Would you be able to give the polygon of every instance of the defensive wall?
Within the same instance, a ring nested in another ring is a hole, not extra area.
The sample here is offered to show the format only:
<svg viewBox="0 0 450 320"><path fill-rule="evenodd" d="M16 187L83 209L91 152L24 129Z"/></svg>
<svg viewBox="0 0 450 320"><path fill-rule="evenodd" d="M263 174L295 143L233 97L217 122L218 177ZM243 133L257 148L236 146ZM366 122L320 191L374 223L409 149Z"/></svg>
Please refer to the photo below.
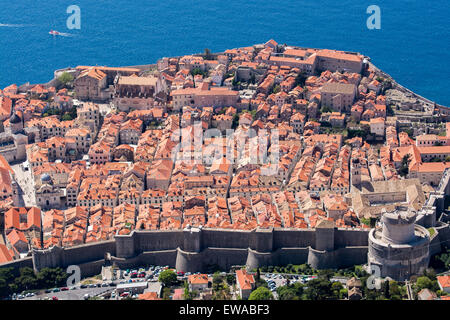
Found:
<svg viewBox="0 0 450 320"><path fill-rule="evenodd" d="M81 268L82 276L90 276L100 273L107 256L110 263L126 268L144 265L168 265L187 272L203 272L213 265L227 271L233 265L246 265L252 268L270 265L302 264L307 262L316 269L331 268L342 268L365 263L368 249L368 229L343 229L331 227L332 228L302 229L262 229L258 228L250 231L221 229L193 228L170 231L150 231L136 230L127 235L117 235L113 240L88 244L67 248L54 247L44 250L32 250L32 257L11 262L0 267L9 266L15 267L30 266L37 271L45 267L59 267L66 268L71 265L77 265Z"/></svg>

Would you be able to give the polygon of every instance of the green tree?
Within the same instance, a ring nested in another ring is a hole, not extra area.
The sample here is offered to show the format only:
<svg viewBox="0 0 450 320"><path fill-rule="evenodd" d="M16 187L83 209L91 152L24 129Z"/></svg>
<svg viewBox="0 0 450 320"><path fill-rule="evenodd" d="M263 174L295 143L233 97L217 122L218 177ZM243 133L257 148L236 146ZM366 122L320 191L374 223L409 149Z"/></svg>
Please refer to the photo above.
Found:
<svg viewBox="0 0 450 320"><path fill-rule="evenodd" d="M25 267L20 269L20 276L16 278L15 279L14 281L20 291L27 290L31 290L37 288L38 285L38 281L35 274L33 269L29 267Z"/></svg>
<svg viewBox="0 0 450 320"><path fill-rule="evenodd" d="M413 138L414 132L413 128L407 128L400 131L405 132L406 132L410 138Z"/></svg>
<svg viewBox="0 0 450 320"><path fill-rule="evenodd" d="M330 269L322 269L324 270L319 270L319 277L324 278L322 279L330 280L330 278L334 275L334 271Z"/></svg>
<svg viewBox="0 0 450 320"><path fill-rule="evenodd" d="M65 285L68 276L66 272L61 268L58 267L58 268L51 269L53 268L43 268L37 273L36 277L40 288L48 288L61 286Z"/></svg>
<svg viewBox="0 0 450 320"><path fill-rule="evenodd" d="M234 114L232 122L232 129L236 129L238 127L239 123L239 114L237 113L235 114Z"/></svg>
<svg viewBox="0 0 450 320"><path fill-rule="evenodd" d="M441 253L437 255L433 256L432 261L433 266L440 269L449 270L450 268L450 248L444 245L444 247Z"/></svg>
<svg viewBox="0 0 450 320"><path fill-rule="evenodd" d="M297 76L295 80L295 86L299 86L303 87L305 84L305 80L306 82L307 76L302 72L300 72Z"/></svg>
<svg viewBox="0 0 450 320"><path fill-rule="evenodd" d="M389 80L386 79L382 81L382 87L381 91L383 95L384 95L386 91L392 88L392 82Z"/></svg>
<svg viewBox="0 0 450 320"><path fill-rule="evenodd" d="M401 288L398 283L399 282L393 281L389 281L389 295L391 300L401 300L402 298L402 293Z"/></svg>
<svg viewBox="0 0 450 320"><path fill-rule="evenodd" d="M74 78L71 74L67 72L63 72L58 78L58 81L65 87L69 85L69 84L73 82Z"/></svg>
<svg viewBox="0 0 450 320"><path fill-rule="evenodd" d="M409 165L411 161L410 158L410 154L406 154L402 159L401 164L401 166L399 170L399 174L403 177L405 177L408 175L409 171Z"/></svg>
<svg viewBox="0 0 450 320"><path fill-rule="evenodd" d="M249 299L250 300L273 300L274 298L272 292L267 288L263 287L259 287L250 294Z"/></svg>
<svg viewBox="0 0 450 320"><path fill-rule="evenodd" d="M332 284L330 281L323 277L319 277L308 282L305 292L307 299L312 300L325 300L335 298L332 291Z"/></svg>
<svg viewBox="0 0 450 320"><path fill-rule="evenodd" d="M439 288L439 284L438 286L437 280L429 279L431 278L427 276L423 276L418 278L417 277L416 286L418 290L419 291L426 288L431 290L433 291L437 291Z"/></svg>
<svg viewBox="0 0 450 320"><path fill-rule="evenodd" d="M272 93L276 94L277 93L281 91L281 89L280 84L279 86L278 84L274 86L272 90Z"/></svg>
<svg viewBox="0 0 450 320"><path fill-rule="evenodd" d="M204 50L204 59L207 60L213 60L214 56L211 53L210 49L206 48Z"/></svg>
<svg viewBox="0 0 450 320"><path fill-rule="evenodd" d="M389 281L384 281L382 284L382 290L384 293L384 297L387 299L391 298L390 297L390 290Z"/></svg>
<svg viewBox="0 0 450 320"><path fill-rule="evenodd" d="M320 112L323 113L328 113L333 112L333 109L329 106L324 105L321 109Z"/></svg>
<svg viewBox="0 0 450 320"><path fill-rule="evenodd" d="M300 274L311 274L312 272L311 266L308 264L303 264L298 267L297 272Z"/></svg>
<svg viewBox="0 0 450 320"><path fill-rule="evenodd" d="M208 72L207 71L203 71L199 68L194 68L191 72L192 76L198 75L198 74L202 75L203 79L204 78L208 75Z"/></svg>
<svg viewBox="0 0 450 320"><path fill-rule="evenodd" d="M238 89L238 88L240 85L240 83L237 79L236 75L235 75L232 81L233 90L234 89Z"/></svg>
<svg viewBox="0 0 450 320"><path fill-rule="evenodd" d="M215 272L213 276L212 287L213 291L219 291L223 289L223 280L224 280L222 276L221 276L219 272Z"/></svg>
<svg viewBox="0 0 450 320"><path fill-rule="evenodd" d="M331 288L332 296L330 296L334 299L340 299L344 298L341 296L341 290L344 289L344 288L341 282L337 281L336 281L332 283Z"/></svg>
<svg viewBox="0 0 450 320"><path fill-rule="evenodd" d="M394 116L395 113L394 112L393 105L387 105L386 108L386 115L389 116Z"/></svg>
<svg viewBox="0 0 450 320"><path fill-rule="evenodd" d="M171 292L170 288L166 287L163 290L163 297L162 295L163 300L170 300Z"/></svg>
<svg viewBox="0 0 450 320"><path fill-rule="evenodd" d="M13 268L1 268L0 271L0 298L3 298L8 296L13 292L11 289L10 284L13 282L14 278Z"/></svg>
<svg viewBox="0 0 450 320"><path fill-rule="evenodd" d="M236 276L233 274L227 274L226 276L226 280L229 285L232 285L236 280Z"/></svg>
<svg viewBox="0 0 450 320"><path fill-rule="evenodd" d="M192 300L193 298L193 293L189 291L189 286L186 280L184 283L184 293L183 295L185 300Z"/></svg>
<svg viewBox="0 0 450 320"><path fill-rule="evenodd" d="M66 113L62 116L61 120L62 118L62 121L68 121L73 120L71 116L69 115L71 114Z"/></svg>
<svg viewBox="0 0 450 320"><path fill-rule="evenodd" d="M168 269L161 272L158 279L161 282L166 286L170 286L176 283L177 281L177 276L176 274L173 270L169 269Z"/></svg>
<svg viewBox="0 0 450 320"><path fill-rule="evenodd" d="M304 285L300 283L295 283L295 284L287 286L282 286L277 288L277 292L279 300L301 300L304 290Z"/></svg>

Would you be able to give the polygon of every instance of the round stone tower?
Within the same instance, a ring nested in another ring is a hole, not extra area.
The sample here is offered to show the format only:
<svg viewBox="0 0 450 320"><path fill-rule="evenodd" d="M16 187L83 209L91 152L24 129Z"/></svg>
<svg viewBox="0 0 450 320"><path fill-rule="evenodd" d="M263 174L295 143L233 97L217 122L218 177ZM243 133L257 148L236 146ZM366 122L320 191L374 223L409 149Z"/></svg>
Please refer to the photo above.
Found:
<svg viewBox="0 0 450 320"><path fill-rule="evenodd" d="M381 220L383 228L381 237L383 241L393 244L403 244L408 243L414 240L415 236L415 224L416 216L415 212L408 210L403 211L401 210L391 212L385 212L382 217Z"/></svg>
<svg viewBox="0 0 450 320"><path fill-rule="evenodd" d="M392 212L385 212L380 220L383 227L372 229L369 234L369 245L368 258L369 270L380 268L380 277L390 277L396 280L401 281L408 280L410 276L421 273L424 269L428 267L429 259L429 252L430 236L428 231L423 227L415 224L417 213L406 207L398 207Z"/></svg>

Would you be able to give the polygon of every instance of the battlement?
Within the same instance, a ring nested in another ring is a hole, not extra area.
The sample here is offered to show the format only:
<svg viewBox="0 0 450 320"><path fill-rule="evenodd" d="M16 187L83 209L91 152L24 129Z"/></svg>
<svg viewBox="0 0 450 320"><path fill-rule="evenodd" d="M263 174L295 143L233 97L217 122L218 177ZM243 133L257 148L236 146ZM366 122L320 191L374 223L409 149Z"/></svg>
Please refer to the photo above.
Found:
<svg viewBox="0 0 450 320"><path fill-rule="evenodd" d="M111 256L111 262L123 267L129 267L154 264L175 267L184 271L204 271L210 266L214 265L226 270L233 265L248 265L254 267L269 265L276 265L309 263L315 268L336 268L365 263L368 243L368 229L341 229L329 224L316 229L257 228L253 230L241 230L198 228L188 228L181 230L135 230L127 235L116 235L114 240L87 244L69 248L54 247L46 250L33 250L33 266L36 271L46 267L59 267L66 268L70 265L77 265L81 266L83 276L95 275L100 270L106 256Z"/></svg>

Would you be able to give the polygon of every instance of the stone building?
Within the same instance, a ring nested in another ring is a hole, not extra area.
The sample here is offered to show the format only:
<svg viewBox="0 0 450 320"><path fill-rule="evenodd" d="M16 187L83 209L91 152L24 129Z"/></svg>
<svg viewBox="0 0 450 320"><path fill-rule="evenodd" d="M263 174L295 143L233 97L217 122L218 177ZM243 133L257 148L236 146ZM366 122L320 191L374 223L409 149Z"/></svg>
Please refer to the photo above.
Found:
<svg viewBox="0 0 450 320"><path fill-rule="evenodd" d="M104 95L104 91L107 86L106 79L106 74L97 68L93 67L81 72L79 76L74 80L74 85L77 98L83 100L105 100L106 96Z"/></svg>
<svg viewBox="0 0 450 320"><path fill-rule="evenodd" d="M141 70L134 68L123 68L91 66L77 66L76 71L77 76L74 81L74 85L77 99L84 100L104 101L112 98L113 94L113 82L117 75L129 76L138 74Z"/></svg>
<svg viewBox="0 0 450 320"><path fill-rule="evenodd" d="M321 102L323 106L327 106L333 108L334 111L342 112L349 111L353 103L356 96L356 87L354 84L334 83L325 83L321 90Z"/></svg>
<svg viewBox="0 0 450 320"><path fill-rule="evenodd" d="M158 78L153 76L151 77L125 76L116 77L115 84L115 90L113 102L116 107L121 111L139 110L143 110L151 108L154 102L154 95L161 90L161 84Z"/></svg>
<svg viewBox="0 0 450 320"><path fill-rule="evenodd" d="M415 210L420 210L426 201L425 195L419 180L417 179L408 179L396 180L392 179L385 181L362 181L359 188L353 188L351 194L349 195L352 199L352 206L358 217L373 218L380 218L383 212L394 210L396 206L407 206ZM354 183L353 177L357 176L354 170L352 173L352 183ZM353 170L353 162L352 169Z"/></svg>
<svg viewBox="0 0 450 320"><path fill-rule="evenodd" d="M53 183L53 180L50 175L45 173L41 175L40 179L36 179L35 184L35 193L36 203L38 207L43 208L61 208L61 200L64 195L64 191Z"/></svg>
<svg viewBox="0 0 450 320"><path fill-rule="evenodd" d="M333 72L337 71L341 71L359 73L361 72L363 65L363 60L361 56L356 54L347 53L340 51L324 49L317 52L317 67L319 71L328 70Z"/></svg>
<svg viewBox="0 0 450 320"><path fill-rule="evenodd" d="M15 113L9 118L10 126L6 131L0 133L0 154L9 162L22 161L26 159L26 146L28 143L28 137L24 134L23 127L23 119Z"/></svg>
<svg viewBox="0 0 450 320"><path fill-rule="evenodd" d="M206 107L223 107L236 106L239 98L239 92L220 87L207 88L202 86L198 88L188 88L175 90L170 93L173 100L173 110L181 110L185 106L193 106L201 108Z"/></svg>
<svg viewBox="0 0 450 320"><path fill-rule="evenodd" d="M368 263L369 270L374 270L379 268L381 277L389 277L399 281L408 280L411 276L421 274L428 266L430 255L430 235L426 228L419 225L415 224L417 213L407 207L398 206L393 212L385 212L381 219L382 227L372 229L369 234L369 240Z"/></svg>

